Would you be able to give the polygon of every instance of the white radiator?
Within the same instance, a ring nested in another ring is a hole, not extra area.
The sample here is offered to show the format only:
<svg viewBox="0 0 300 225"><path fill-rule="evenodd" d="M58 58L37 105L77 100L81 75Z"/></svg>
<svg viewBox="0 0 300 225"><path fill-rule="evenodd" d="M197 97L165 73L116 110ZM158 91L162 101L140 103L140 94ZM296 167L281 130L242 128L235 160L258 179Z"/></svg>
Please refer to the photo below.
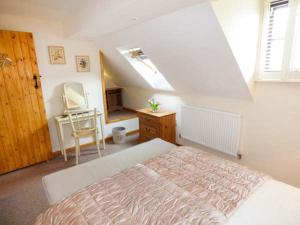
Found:
<svg viewBox="0 0 300 225"><path fill-rule="evenodd" d="M240 114L224 112L220 111L202 108L198 108L187 106L182 106L181 131L181 137L186 139L209 147L231 155L238 156L239 154L239 145L241 122L241 118Z"/></svg>

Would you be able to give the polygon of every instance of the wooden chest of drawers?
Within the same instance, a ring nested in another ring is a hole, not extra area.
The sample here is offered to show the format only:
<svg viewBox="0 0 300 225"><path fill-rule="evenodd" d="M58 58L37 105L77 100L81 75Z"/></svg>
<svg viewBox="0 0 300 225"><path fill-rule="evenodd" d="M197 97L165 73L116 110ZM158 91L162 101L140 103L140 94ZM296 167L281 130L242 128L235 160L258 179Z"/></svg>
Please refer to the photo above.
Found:
<svg viewBox="0 0 300 225"><path fill-rule="evenodd" d="M120 110L123 108L122 101L122 88L109 88L105 90L106 98L106 102L107 110L108 112L112 112Z"/></svg>
<svg viewBox="0 0 300 225"><path fill-rule="evenodd" d="M160 138L164 140L175 144L176 142L176 117L175 119L176 114L175 112L165 111L161 110L163 111L157 113L153 113L148 109L140 109L142 110L137 110L138 113L140 134L139 141L142 142L148 141L155 138Z"/></svg>

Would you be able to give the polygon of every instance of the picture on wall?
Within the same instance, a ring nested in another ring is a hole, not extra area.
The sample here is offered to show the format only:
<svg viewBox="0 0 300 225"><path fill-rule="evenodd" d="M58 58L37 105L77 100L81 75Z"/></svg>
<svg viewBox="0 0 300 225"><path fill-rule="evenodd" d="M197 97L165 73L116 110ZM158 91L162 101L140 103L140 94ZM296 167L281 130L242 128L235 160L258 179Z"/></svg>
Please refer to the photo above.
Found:
<svg viewBox="0 0 300 225"><path fill-rule="evenodd" d="M49 55L50 59L50 63L53 64L64 64L66 63L65 60L64 47L60 46L48 46Z"/></svg>
<svg viewBox="0 0 300 225"><path fill-rule="evenodd" d="M77 72L90 72L90 63L89 56L76 56L76 62Z"/></svg>

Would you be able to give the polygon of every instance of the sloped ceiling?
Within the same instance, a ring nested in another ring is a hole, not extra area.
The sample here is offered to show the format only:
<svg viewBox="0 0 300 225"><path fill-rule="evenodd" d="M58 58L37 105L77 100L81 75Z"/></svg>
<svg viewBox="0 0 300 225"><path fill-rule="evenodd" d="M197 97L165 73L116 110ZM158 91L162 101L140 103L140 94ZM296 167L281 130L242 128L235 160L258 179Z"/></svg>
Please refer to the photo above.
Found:
<svg viewBox="0 0 300 225"><path fill-rule="evenodd" d="M232 52L220 25L209 2L205 2L172 13L152 20L102 37L97 41L97 45L105 53L107 63L117 78L115 80L122 86L130 86L151 89L149 85L128 63L118 51L117 48L124 47L140 47L143 51L152 61L167 80L174 88L176 92L193 93L199 93L204 95L234 98L251 98L250 92Z"/></svg>
<svg viewBox="0 0 300 225"><path fill-rule="evenodd" d="M243 74L244 78L249 85L254 76L256 64L257 54L260 32L260 22L264 7L264 1L258 0L223 0L221 1L215 1L211 2L212 6L220 24L222 27L228 42L235 57L238 63Z"/></svg>
<svg viewBox="0 0 300 225"><path fill-rule="evenodd" d="M62 22L67 38L73 38L88 39L96 42L99 47L105 54L107 63L116 77L115 81L124 86L130 86L151 89L145 80L134 70L117 50L117 48L129 46L134 47L140 47L153 62L177 92L192 93L197 93L210 96L217 96L235 98L252 98L249 89L231 48L232 46L239 50L233 52L243 52L240 46L236 47L226 39L226 28L224 33L221 27L222 23L218 20L209 0L115 0L87 0L83 2L79 0L54 0L50 1L44 0L10 0L8 1L0 1L0 13L21 15L58 21ZM228 6L228 2L235 6L235 0L214 0L216 10ZM248 61L247 55L240 63L243 67ZM237 58L241 55L235 54Z"/></svg>
<svg viewBox="0 0 300 225"><path fill-rule="evenodd" d="M66 23L66 34L75 37L94 39L100 36L136 25L155 18L175 11L207 0L100 0L87 0L87 2L80 11L72 16L70 20Z"/></svg>

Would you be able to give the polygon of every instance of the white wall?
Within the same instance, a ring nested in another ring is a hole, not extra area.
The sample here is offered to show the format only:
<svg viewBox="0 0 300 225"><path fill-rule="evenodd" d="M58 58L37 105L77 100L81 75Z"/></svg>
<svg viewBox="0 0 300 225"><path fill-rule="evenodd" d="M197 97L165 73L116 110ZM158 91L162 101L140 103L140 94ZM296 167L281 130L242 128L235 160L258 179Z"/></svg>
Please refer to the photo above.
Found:
<svg viewBox="0 0 300 225"><path fill-rule="evenodd" d="M105 87L108 88L114 88L119 86L117 85L110 79L108 79L110 78L106 76L104 77L105 83Z"/></svg>
<svg viewBox="0 0 300 225"><path fill-rule="evenodd" d="M263 1L259 0L222 0L220 1L212 1L211 3L217 17L221 25L226 37L228 42L239 65L245 79L250 86L254 76L256 61L258 41L260 29L260 17L262 13L262 7Z"/></svg>
<svg viewBox="0 0 300 225"><path fill-rule="evenodd" d="M103 111L103 101L101 88L100 69L99 56L98 49L93 42L74 40L68 39L63 36L63 30L60 22L53 21L52 22L25 17L10 15L0 14L0 29L21 31L32 32L33 34L40 73L43 76L41 80L42 84L43 94L47 117L48 119L53 151L59 150L59 147L53 117L62 114L63 110L63 106L61 101L61 97L63 90L63 83L68 82L82 82L89 95L89 103L91 107L96 107L101 111ZM55 45L64 46L66 59L66 65L52 65L49 63L48 48L49 45ZM76 72L75 55L89 55L91 64L91 72L80 73ZM106 136L111 135L111 129L113 126L122 125L126 126L129 131L134 130L138 128L137 120L132 120L126 122L105 126L105 132ZM66 137L66 147L74 146L74 142L70 135L70 129L68 126L65 133ZM82 143L90 142L92 140L86 140Z"/></svg>
<svg viewBox="0 0 300 225"><path fill-rule="evenodd" d="M153 97L162 103L162 107L173 110L177 112L177 124L178 132L180 132L180 111L181 104L217 109L231 112L240 113L242 117L241 151L243 155L242 163L253 168L264 171L275 178L293 185L300 187L300 116L300 106L299 102L300 96L300 84L255 83L253 93L253 101L226 99L201 96L196 94L192 95L170 95L166 93L153 92L146 90L131 88L126 88L124 94L131 96L124 103L127 107L136 108L140 108L147 105L146 100Z"/></svg>

